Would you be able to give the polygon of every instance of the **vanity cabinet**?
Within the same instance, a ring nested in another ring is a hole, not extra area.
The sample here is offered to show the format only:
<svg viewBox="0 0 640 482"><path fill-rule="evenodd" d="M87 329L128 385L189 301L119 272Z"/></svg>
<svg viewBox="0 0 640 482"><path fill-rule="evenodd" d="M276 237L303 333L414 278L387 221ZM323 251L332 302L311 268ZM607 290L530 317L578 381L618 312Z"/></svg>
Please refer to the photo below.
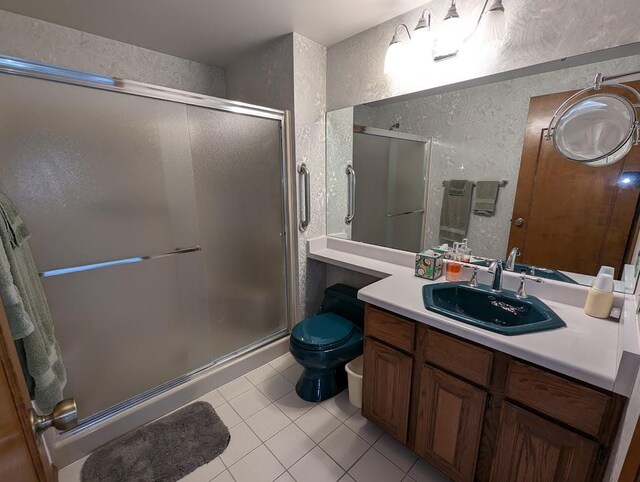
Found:
<svg viewBox="0 0 640 482"><path fill-rule="evenodd" d="M525 362L505 354L440 331L367 304L365 314L365 335L363 389L363 415L455 481L598 481L602 479L624 403L623 397Z"/></svg>

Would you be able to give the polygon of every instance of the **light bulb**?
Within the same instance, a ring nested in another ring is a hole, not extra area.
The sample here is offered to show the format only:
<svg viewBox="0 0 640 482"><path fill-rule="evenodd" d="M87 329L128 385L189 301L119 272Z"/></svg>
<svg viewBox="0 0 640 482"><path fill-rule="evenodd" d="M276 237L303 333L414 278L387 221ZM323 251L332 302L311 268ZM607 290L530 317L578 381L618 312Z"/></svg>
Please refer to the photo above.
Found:
<svg viewBox="0 0 640 482"><path fill-rule="evenodd" d="M411 43L415 58L421 60L425 56L430 59L433 46L433 37L430 30L425 27L422 28L416 29L413 31Z"/></svg>
<svg viewBox="0 0 640 482"><path fill-rule="evenodd" d="M384 67L384 73L388 75L398 74L397 73L402 70L405 58L404 51L405 51L403 43L399 41L392 42L388 48L385 58Z"/></svg>
<svg viewBox="0 0 640 482"><path fill-rule="evenodd" d="M463 24L458 16L446 18L441 27L440 32L436 40L434 48L434 58L439 58L454 55L460 50L463 42Z"/></svg>

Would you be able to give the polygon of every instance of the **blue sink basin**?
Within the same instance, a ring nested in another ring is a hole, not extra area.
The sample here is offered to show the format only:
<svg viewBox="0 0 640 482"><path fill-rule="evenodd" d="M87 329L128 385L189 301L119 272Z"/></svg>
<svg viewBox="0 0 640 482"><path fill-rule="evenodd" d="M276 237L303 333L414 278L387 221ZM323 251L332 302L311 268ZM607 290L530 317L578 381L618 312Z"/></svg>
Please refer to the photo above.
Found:
<svg viewBox="0 0 640 482"><path fill-rule="evenodd" d="M514 272L517 273L525 272L527 274L541 278L570 283L577 284L579 283L566 275L556 270L546 268L534 267L530 265L521 263L515 263ZM480 260L472 263L481 266L488 267L492 261L488 260Z"/></svg>
<svg viewBox="0 0 640 482"><path fill-rule="evenodd" d="M429 284L423 286L423 301L426 309L474 326L505 335L516 335L544 331L567 326L564 322L546 305L540 300L531 296L524 299L517 298L511 291L495 292L486 286L471 287L465 282Z"/></svg>

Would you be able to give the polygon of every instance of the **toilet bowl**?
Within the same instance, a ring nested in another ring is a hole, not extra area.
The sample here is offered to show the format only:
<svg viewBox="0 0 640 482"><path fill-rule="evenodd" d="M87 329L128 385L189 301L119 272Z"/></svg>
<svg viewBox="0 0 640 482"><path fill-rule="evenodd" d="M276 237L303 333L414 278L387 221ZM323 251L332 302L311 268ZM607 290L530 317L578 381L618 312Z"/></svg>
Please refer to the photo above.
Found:
<svg viewBox="0 0 640 482"><path fill-rule="evenodd" d="M346 363L363 353L363 330L364 304L356 298L357 289L344 285L335 285L326 289L322 306L319 313L298 323L292 330L290 340L290 351L295 359L304 369L296 385L296 393L306 401L319 402L332 397L346 388L347 379L344 367Z"/></svg>

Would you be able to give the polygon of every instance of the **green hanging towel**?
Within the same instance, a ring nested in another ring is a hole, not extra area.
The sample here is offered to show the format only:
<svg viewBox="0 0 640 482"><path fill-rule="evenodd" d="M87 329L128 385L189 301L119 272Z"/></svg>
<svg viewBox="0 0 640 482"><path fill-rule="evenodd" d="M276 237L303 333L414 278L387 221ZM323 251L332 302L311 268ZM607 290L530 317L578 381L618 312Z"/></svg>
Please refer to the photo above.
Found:
<svg viewBox="0 0 640 482"><path fill-rule="evenodd" d="M41 413L50 413L56 403L63 399L62 391L66 383L66 371L62 361L60 349L54 335L54 326L47 302L28 243L29 233L12 202L0 192L0 237L3 245L0 251L0 297L3 302L14 340L22 340L26 357L27 372L33 379L35 386L35 405Z"/></svg>

